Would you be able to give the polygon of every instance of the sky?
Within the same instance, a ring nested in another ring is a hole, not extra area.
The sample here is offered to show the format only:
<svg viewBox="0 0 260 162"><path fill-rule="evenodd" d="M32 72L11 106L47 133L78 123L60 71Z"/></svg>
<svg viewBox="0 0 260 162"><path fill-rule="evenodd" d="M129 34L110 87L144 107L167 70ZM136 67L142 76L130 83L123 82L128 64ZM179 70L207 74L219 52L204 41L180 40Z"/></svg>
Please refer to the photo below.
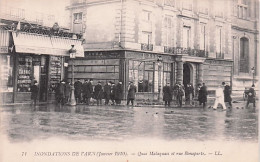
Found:
<svg viewBox="0 0 260 162"><path fill-rule="evenodd" d="M64 18L68 19L69 17L68 11L65 10L65 7L69 5L69 1L71 0L0 0L0 5L2 9L2 7L9 8L16 8L23 9L26 11L24 12L35 13L42 13L46 15L54 15L57 22L58 21L64 21Z"/></svg>
<svg viewBox="0 0 260 162"><path fill-rule="evenodd" d="M56 14L54 15L60 16L65 14L65 7L69 5L69 0L1 0L0 3L1 6L4 5L11 7L18 8L24 8L22 9L38 12L42 12L52 14Z"/></svg>

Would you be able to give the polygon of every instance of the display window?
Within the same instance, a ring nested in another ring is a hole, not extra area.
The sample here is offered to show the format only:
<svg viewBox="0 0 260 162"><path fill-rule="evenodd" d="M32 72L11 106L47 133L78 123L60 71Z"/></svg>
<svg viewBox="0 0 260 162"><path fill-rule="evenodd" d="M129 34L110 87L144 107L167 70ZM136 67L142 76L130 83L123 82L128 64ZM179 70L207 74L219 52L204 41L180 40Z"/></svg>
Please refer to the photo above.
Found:
<svg viewBox="0 0 260 162"><path fill-rule="evenodd" d="M31 85L33 77L32 72L33 72L32 65L32 57L28 55L21 55L23 56L19 56L18 61L18 70L17 87L17 91L20 92L29 92L30 90Z"/></svg>

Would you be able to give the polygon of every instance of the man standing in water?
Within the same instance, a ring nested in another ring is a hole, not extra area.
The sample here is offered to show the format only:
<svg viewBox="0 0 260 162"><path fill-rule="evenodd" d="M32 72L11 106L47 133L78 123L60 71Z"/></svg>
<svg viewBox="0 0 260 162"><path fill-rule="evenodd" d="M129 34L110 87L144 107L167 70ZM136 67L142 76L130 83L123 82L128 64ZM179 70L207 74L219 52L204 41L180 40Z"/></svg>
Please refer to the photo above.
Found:
<svg viewBox="0 0 260 162"><path fill-rule="evenodd" d="M218 104L221 104L223 108L223 110L226 110L225 102L224 101L224 97L223 88L220 84L216 90L216 97L215 102L213 108L215 111L217 108Z"/></svg>

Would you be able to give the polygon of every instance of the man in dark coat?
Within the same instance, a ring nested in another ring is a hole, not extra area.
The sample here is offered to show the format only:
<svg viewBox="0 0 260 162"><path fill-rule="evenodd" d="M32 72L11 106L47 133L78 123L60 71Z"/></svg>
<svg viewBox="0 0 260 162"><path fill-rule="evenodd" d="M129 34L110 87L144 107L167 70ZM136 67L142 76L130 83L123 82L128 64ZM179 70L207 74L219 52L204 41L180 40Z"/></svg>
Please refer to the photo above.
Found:
<svg viewBox="0 0 260 162"><path fill-rule="evenodd" d="M64 105L65 101L65 82L63 79L58 86L57 89L57 91L56 92L58 97L58 101L56 101L62 105Z"/></svg>
<svg viewBox="0 0 260 162"><path fill-rule="evenodd" d="M194 96L194 89L192 84L190 83L188 83L185 89L185 100L190 104L191 104L191 100L193 100Z"/></svg>
<svg viewBox="0 0 260 162"><path fill-rule="evenodd" d="M116 85L115 90L115 101L117 105L120 105L121 103L122 98L123 100L123 86L121 81L118 81L120 82Z"/></svg>
<svg viewBox="0 0 260 162"><path fill-rule="evenodd" d="M115 91L116 87L114 82L111 82L111 93L110 97L112 104L110 105L114 105L115 103Z"/></svg>
<svg viewBox="0 0 260 162"><path fill-rule="evenodd" d="M127 104L128 106L131 100L132 107L133 105L134 107L134 103L136 91L136 87L131 80L129 83L128 92L127 100Z"/></svg>
<svg viewBox="0 0 260 162"><path fill-rule="evenodd" d="M198 97L199 105L201 105L202 103L203 107L203 109L206 105L208 92L207 94L207 88L205 84L206 83L203 83L202 87L200 83L199 86L199 90L198 94L199 92Z"/></svg>
<svg viewBox="0 0 260 162"><path fill-rule="evenodd" d="M75 92L74 92L76 100L77 103L81 102L81 98L82 88L82 84L79 78L74 84Z"/></svg>
<svg viewBox="0 0 260 162"><path fill-rule="evenodd" d="M36 79L33 83L33 84L30 89L31 91L31 98L34 105L35 107L36 105L36 103L38 95L38 86L36 85L37 83Z"/></svg>
<svg viewBox="0 0 260 162"><path fill-rule="evenodd" d="M168 104L168 107L170 107L170 103L172 99L172 90L170 86L170 83L167 83L167 85L163 87L163 101L165 101L165 108Z"/></svg>
<svg viewBox="0 0 260 162"><path fill-rule="evenodd" d="M108 105L111 95L111 82L108 82L104 87L104 93L105 105Z"/></svg>
<svg viewBox="0 0 260 162"><path fill-rule="evenodd" d="M94 97L97 101L97 105L102 105L103 91L103 90L100 80L98 83L94 88Z"/></svg>
<svg viewBox="0 0 260 162"><path fill-rule="evenodd" d="M231 87L227 84L224 82L222 82L222 84L224 87L224 102L228 102L231 107L232 105L231 100L232 102L231 93Z"/></svg>
<svg viewBox="0 0 260 162"><path fill-rule="evenodd" d="M89 79L85 79L85 81L82 85L82 94L83 100L82 98L83 103L87 103L88 104L87 96L88 90Z"/></svg>
<svg viewBox="0 0 260 162"><path fill-rule="evenodd" d="M178 85L177 98L177 102L181 108L182 106L182 102L183 98L181 97L183 97L185 93L184 91L184 87L180 82Z"/></svg>
<svg viewBox="0 0 260 162"><path fill-rule="evenodd" d="M87 104L90 104L90 99L93 98L93 81L94 80L90 79L88 84L87 93L86 98L87 96Z"/></svg>
<svg viewBox="0 0 260 162"><path fill-rule="evenodd" d="M256 107L255 103L256 93L254 89L255 85L254 87L254 83L252 86L248 91L248 95L246 107L248 107L249 103L253 103L253 107Z"/></svg>
<svg viewBox="0 0 260 162"><path fill-rule="evenodd" d="M69 103L71 94L71 86L69 82L66 82L65 87L65 103Z"/></svg>

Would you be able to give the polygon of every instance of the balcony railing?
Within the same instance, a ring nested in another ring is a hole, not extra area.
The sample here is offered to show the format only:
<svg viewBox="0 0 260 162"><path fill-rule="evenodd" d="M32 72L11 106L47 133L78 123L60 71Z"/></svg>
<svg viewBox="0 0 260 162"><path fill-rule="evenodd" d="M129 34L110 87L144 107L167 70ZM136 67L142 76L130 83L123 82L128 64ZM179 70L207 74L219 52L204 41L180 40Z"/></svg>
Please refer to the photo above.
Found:
<svg viewBox="0 0 260 162"><path fill-rule="evenodd" d="M153 44L146 44L142 43L141 46L141 50L148 51L153 51Z"/></svg>
<svg viewBox="0 0 260 162"><path fill-rule="evenodd" d="M178 47L171 47L165 46L164 49L164 53L177 54L187 54L191 56L202 57L208 57L208 51L195 49L188 48Z"/></svg>

